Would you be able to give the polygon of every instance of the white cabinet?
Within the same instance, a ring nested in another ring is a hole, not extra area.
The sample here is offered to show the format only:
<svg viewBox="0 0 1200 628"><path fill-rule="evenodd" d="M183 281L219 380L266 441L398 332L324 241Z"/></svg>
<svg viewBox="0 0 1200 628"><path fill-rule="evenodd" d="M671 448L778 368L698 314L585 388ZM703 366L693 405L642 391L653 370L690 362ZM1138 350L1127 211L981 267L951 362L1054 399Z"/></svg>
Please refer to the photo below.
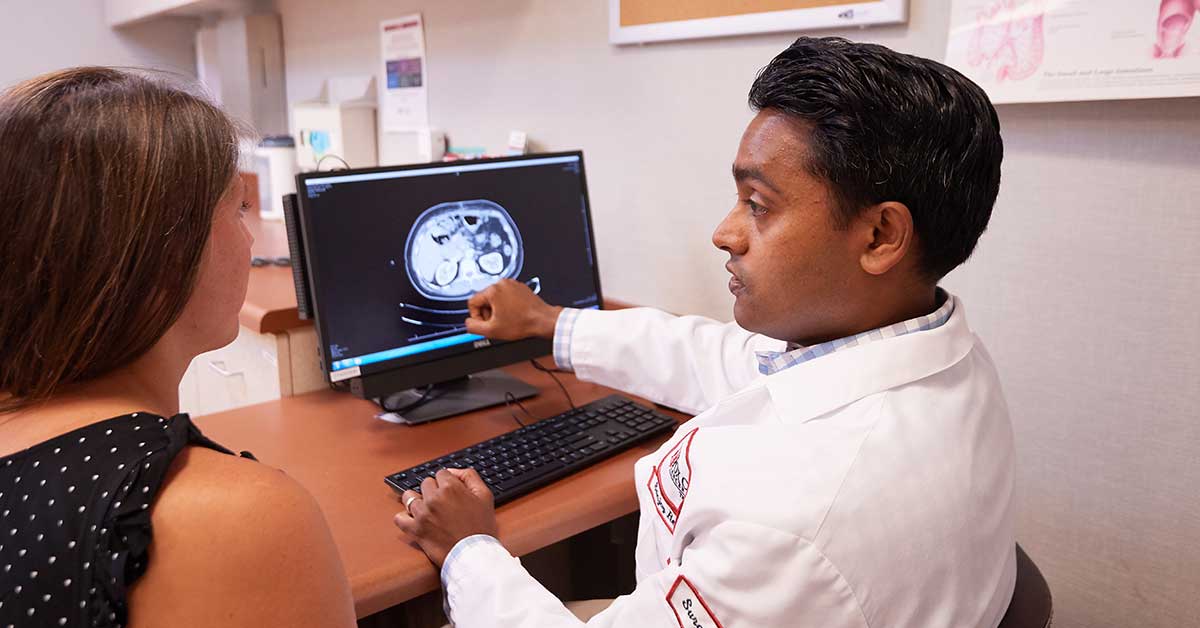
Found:
<svg viewBox="0 0 1200 628"><path fill-rule="evenodd" d="M180 411L195 415L203 415L321 389L328 385L320 369L316 354L316 335L312 327L304 327L275 334L261 334L241 326L237 339L225 347L197 356L187 370L180 385Z"/></svg>
<svg viewBox="0 0 1200 628"><path fill-rule="evenodd" d="M199 79L226 112L238 119L250 122L258 134L264 136L286 134L288 127L281 16L271 12L246 15L230 15L211 20L196 32L197 73Z"/></svg>
<svg viewBox="0 0 1200 628"><path fill-rule="evenodd" d="M106 19L112 28L164 18L193 17L197 28L195 35L197 76L215 101L228 113L240 120L249 121L260 136L285 134L288 129L281 17L263 0L105 0Z"/></svg>

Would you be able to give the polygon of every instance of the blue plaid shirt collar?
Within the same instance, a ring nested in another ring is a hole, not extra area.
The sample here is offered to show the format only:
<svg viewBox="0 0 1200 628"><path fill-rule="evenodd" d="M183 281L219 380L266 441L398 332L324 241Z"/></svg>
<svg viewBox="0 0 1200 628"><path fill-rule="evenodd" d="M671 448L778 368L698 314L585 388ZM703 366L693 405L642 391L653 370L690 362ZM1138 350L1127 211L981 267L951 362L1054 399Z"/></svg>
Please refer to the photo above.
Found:
<svg viewBox="0 0 1200 628"><path fill-rule="evenodd" d="M789 343L786 351L770 351L756 352L759 371L765 375L771 375L822 356L847 348L864 345L870 342L936 328L944 324L952 315L954 308L954 302L944 290L938 288L936 298L941 304L935 311L929 314L851 336L805 347Z"/></svg>

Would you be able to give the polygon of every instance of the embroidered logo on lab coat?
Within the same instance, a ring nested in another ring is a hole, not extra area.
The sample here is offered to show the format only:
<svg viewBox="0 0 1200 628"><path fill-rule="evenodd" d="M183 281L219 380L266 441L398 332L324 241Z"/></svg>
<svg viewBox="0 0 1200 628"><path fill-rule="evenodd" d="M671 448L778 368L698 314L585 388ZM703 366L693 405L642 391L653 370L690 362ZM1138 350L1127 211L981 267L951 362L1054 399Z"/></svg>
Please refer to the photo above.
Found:
<svg viewBox="0 0 1200 628"><path fill-rule="evenodd" d="M693 428L690 432L680 439L666 453L656 466L652 468L648 482L648 489L657 512L669 532L673 534L692 481L692 467L690 461L690 446L698 428Z"/></svg>
<svg viewBox="0 0 1200 628"><path fill-rule="evenodd" d="M671 607L679 623L680 628L723 628L703 599L688 580L680 574L666 596L666 601Z"/></svg>

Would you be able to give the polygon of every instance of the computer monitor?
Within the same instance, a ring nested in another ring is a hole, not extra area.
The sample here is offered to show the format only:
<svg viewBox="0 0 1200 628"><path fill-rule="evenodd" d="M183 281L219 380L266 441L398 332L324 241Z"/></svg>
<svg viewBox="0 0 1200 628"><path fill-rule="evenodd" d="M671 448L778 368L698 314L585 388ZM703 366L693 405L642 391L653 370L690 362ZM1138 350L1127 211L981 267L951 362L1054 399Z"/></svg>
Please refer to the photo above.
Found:
<svg viewBox="0 0 1200 628"><path fill-rule="evenodd" d="M468 161L300 174L297 178L300 236L322 367L331 382L348 381L355 395L376 399L436 400L408 410L410 423L505 401L505 392L520 398L537 390L498 372L479 373L550 353L551 342L542 338L498 343L465 331L468 297L505 277L524 283L549 303L579 308L599 308L602 301L581 151ZM440 395L425 387L452 381Z"/></svg>

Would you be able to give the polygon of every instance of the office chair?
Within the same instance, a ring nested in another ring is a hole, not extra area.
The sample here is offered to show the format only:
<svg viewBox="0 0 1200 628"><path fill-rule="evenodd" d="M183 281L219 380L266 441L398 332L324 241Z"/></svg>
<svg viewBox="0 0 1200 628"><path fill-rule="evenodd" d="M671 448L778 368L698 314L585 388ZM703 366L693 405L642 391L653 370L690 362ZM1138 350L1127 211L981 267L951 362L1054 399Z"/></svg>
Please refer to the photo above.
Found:
<svg viewBox="0 0 1200 628"><path fill-rule="evenodd" d="M1015 587L1012 599L1008 608L1000 623L998 628L1050 628L1053 616L1052 597L1047 583L1038 568L1018 544L1016 548L1017 570Z"/></svg>

